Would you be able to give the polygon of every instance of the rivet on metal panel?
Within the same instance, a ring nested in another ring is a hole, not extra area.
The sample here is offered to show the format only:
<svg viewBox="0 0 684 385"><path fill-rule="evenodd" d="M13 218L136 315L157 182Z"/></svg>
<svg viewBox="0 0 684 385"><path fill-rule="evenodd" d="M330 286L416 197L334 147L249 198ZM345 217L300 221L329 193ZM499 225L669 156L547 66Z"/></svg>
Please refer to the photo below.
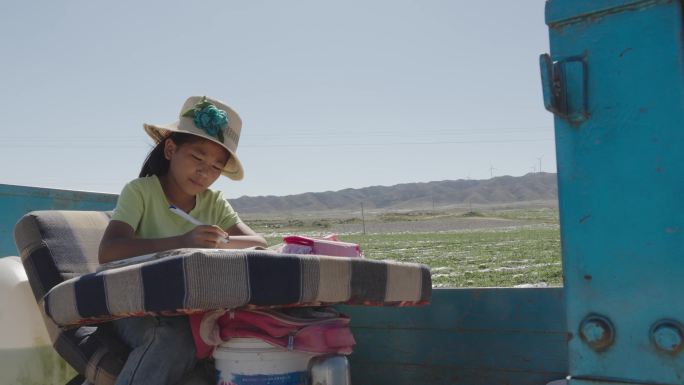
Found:
<svg viewBox="0 0 684 385"><path fill-rule="evenodd" d="M581 339L593 349L597 351L604 351L614 343L614 329L610 321L606 317L594 314L585 317L580 326L580 333Z"/></svg>
<svg viewBox="0 0 684 385"><path fill-rule="evenodd" d="M652 341L658 349L666 353L675 354L682 350L683 344L682 345L684 333L682 325L679 322L671 320L661 320L654 324L651 329L651 337Z"/></svg>

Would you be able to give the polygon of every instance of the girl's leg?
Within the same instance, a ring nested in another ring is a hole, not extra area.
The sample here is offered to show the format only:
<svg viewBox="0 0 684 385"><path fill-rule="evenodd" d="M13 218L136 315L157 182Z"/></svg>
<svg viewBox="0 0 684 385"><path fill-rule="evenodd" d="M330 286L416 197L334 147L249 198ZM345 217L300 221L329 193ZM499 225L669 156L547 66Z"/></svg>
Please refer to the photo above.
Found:
<svg viewBox="0 0 684 385"><path fill-rule="evenodd" d="M179 316L175 317L135 317L119 320L113 322L115 329L124 342L130 346L132 350L123 368L116 381L116 385L169 385L179 383L194 367L196 363L194 343L188 321L186 316Z"/></svg>

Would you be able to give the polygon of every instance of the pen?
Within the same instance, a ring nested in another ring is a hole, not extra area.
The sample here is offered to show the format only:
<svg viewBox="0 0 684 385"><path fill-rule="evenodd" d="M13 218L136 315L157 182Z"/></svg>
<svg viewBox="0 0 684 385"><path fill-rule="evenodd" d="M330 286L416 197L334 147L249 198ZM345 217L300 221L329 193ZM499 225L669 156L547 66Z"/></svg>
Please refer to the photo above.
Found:
<svg viewBox="0 0 684 385"><path fill-rule="evenodd" d="M170 205L169 208L171 212L175 214L193 224L197 226L201 225L205 225L204 224L188 214L184 211L180 209L173 205ZM223 238L221 241L223 243L229 243L228 239Z"/></svg>

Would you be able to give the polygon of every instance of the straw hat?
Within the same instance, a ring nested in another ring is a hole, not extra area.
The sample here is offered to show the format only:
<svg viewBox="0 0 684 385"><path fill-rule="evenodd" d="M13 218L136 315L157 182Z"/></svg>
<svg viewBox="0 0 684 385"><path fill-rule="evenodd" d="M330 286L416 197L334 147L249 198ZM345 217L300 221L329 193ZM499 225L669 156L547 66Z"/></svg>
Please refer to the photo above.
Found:
<svg viewBox="0 0 684 385"><path fill-rule="evenodd" d="M233 180L241 180L244 175L243 168L236 154L242 123L240 118L235 111L221 101L206 97L192 96L186 100L181 109L178 121L165 125L144 124L145 131L157 144L173 132L177 132L195 135L212 141L224 147L231 155L221 174Z"/></svg>

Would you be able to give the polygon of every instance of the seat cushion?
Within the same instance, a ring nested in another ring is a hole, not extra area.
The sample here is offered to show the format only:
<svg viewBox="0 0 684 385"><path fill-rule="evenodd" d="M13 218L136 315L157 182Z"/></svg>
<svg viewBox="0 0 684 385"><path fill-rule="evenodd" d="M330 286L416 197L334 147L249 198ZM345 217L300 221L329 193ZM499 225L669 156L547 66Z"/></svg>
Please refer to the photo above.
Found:
<svg viewBox="0 0 684 385"><path fill-rule="evenodd" d="M71 278L94 272L98 266L98 247L105 229L109 221L110 213L89 211L34 211L24 216L17 224L14 231L15 242L22 259L23 264L28 276L30 285L37 300L41 299L54 285Z"/></svg>
<svg viewBox="0 0 684 385"><path fill-rule="evenodd" d="M93 272L98 267L97 251L100 240L109 221L109 214L105 212L65 211L36 211L25 215L15 226L14 237L32 290L37 302L42 305L45 294L62 281ZM61 329L50 319L43 314L44 321L54 347L60 355L71 366L90 384L101 385L113 385L128 355L128 348L120 341L108 324L93 326L84 326L68 330Z"/></svg>
<svg viewBox="0 0 684 385"><path fill-rule="evenodd" d="M269 251L243 250L180 249L156 254L154 260L93 273L61 282L45 295L45 313L59 326L91 324L128 316L187 314L214 309L248 307L310 306L340 303L347 304L389 306L409 306L427 304L431 295L431 280L428 267L424 265L354 258L307 255L281 254Z"/></svg>

